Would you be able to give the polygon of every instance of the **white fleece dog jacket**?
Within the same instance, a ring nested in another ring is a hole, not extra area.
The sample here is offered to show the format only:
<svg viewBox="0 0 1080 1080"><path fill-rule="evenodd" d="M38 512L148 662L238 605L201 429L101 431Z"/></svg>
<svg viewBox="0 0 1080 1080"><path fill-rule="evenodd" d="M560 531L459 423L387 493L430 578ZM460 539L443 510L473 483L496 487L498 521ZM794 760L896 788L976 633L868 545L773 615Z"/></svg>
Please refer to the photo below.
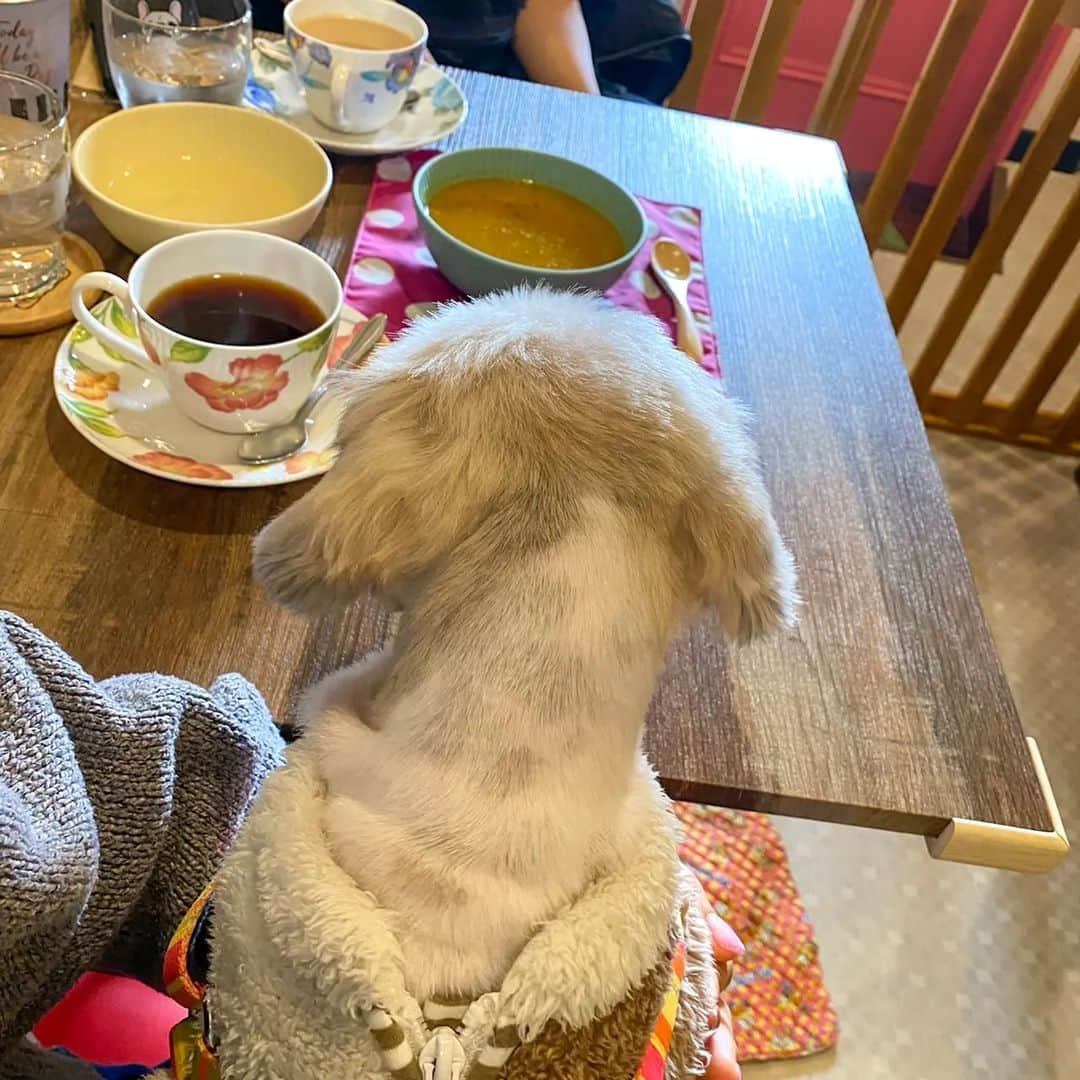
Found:
<svg viewBox="0 0 1080 1080"><path fill-rule="evenodd" d="M455 1023L453 1041L436 1004L424 1010L406 988L393 913L381 908L334 860L321 830L323 786L310 755L294 746L287 765L269 778L220 874L215 892L209 1001L223 1080L380 1080L429 1076L491 1080L556 1076L586 1080L629 1080L646 1047L670 984L671 958L677 937L686 942L687 960L666 1079L701 1075L711 961L704 924L689 897L676 852L675 824L666 799L652 778L652 806L633 856L540 928L515 960L501 987L475 1001Z"/></svg>

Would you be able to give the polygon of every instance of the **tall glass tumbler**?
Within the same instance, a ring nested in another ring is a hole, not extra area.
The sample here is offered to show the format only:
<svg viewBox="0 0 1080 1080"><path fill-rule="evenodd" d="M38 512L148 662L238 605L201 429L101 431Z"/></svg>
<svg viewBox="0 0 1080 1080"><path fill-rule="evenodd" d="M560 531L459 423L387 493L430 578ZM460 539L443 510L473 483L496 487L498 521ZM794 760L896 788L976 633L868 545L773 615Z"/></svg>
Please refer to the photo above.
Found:
<svg viewBox="0 0 1080 1080"><path fill-rule="evenodd" d="M249 67L252 36L252 18L249 0L173 0L166 11L151 11L145 0L102 0L104 36L111 78L124 108L160 102L194 101L241 105Z"/></svg>
<svg viewBox="0 0 1080 1080"><path fill-rule="evenodd" d="M70 179L70 166L67 119L59 98L47 85L30 78L9 72L0 72L0 302L18 301L47 291L65 275L66 265L62 241Z"/></svg>

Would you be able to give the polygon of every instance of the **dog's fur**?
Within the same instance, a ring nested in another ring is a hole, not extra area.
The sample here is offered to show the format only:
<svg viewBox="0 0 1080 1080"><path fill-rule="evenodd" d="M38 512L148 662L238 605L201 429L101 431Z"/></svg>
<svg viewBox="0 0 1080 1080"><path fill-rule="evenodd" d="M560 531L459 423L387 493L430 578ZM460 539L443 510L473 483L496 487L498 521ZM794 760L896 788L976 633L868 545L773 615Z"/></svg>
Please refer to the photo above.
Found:
<svg viewBox="0 0 1080 1080"><path fill-rule="evenodd" d="M672 347L659 323L583 296L522 290L440 310L376 353L364 369L337 378L346 401L339 460L319 485L265 528L255 542L255 573L273 598L315 615L373 590L403 610L400 632L389 649L331 677L311 691L303 709L306 745L314 749L327 787L325 832L340 864L385 907L399 914L407 984L419 999L438 993L477 994L497 987L530 934L622 858L646 803L656 798L640 748L643 721L667 645L682 621L703 606L714 608L732 637L746 641L791 623L795 602L794 565L779 536L742 418L717 384Z"/></svg>

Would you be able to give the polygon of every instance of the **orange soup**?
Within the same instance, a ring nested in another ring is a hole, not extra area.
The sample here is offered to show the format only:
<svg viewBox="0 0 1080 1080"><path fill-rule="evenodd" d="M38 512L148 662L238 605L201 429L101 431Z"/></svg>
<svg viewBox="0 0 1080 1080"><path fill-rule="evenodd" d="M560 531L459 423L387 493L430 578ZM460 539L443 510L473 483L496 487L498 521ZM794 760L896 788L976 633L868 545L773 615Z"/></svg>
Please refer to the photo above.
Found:
<svg viewBox="0 0 1080 1080"><path fill-rule="evenodd" d="M626 248L609 219L579 199L545 185L526 180L484 179L463 181L444 188L429 200L429 211L433 219L449 233L474 248L512 263L547 269L579 269L608 263L624 255Z"/></svg>

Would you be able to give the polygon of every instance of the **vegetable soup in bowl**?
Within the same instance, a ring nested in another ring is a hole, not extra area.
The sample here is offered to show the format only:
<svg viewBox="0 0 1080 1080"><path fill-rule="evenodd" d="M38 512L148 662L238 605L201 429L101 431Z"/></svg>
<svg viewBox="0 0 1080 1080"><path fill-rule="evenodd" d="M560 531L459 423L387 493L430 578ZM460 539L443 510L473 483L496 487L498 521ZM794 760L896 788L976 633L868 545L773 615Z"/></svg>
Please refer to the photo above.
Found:
<svg viewBox="0 0 1080 1080"><path fill-rule="evenodd" d="M466 295L478 295L520 284L546 284L559 289L585 288L604 291L624 273L646 239L647 221L636 199L624 188L595 171L567 159L530 150L507 148L477 148L446 153L431 159L417 173L413 187L414 200L430 253L443 274Z"/></svg>

